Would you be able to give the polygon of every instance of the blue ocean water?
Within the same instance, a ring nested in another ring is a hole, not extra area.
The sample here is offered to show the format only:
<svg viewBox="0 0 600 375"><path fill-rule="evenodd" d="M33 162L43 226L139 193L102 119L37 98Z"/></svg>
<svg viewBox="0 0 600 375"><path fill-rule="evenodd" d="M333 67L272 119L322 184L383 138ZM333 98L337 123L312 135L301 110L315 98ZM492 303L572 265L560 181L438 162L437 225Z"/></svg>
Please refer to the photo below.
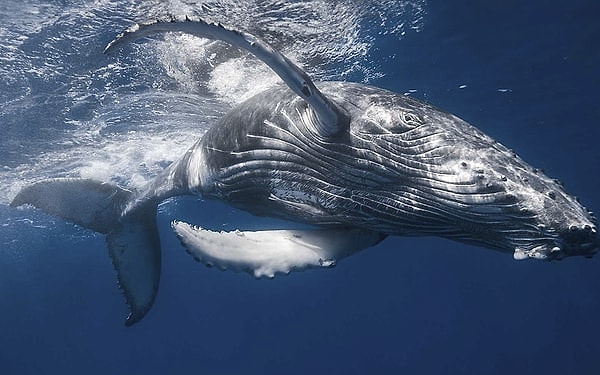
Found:
<svg viewBox="0 0 600 375"><path fill-rule="evenodd" d="M173 218L226 227L248 219L227 207L188 199L171 200L160 207L158 218L163 246L163 268L160 291L151 313L131 329L123 325L126 309L102 236L33 210L8 208L8 203L27 182L59 176L84 176L139 187L151 179L236 103L276 82L276 78L257 61L226 46L175 34L134 45L112 57L101 54L106 43L131 22L167 13L200 15L257 33L302 65L315 77L366 82L422 99L462 117L515 150L531 164L560 179L589 209L600 211L599 139L600 27L600 6L589 0L476 2L468 1L318 1L151 1L115 0L75 1L5 0L0 7L0 307L0 374L76 373L99 374L113 373L306 374L486 373L596 374L600 369L599 348L600 281L598 259L566 259L560 262L513 261L512 256L435 238L389 238L377 246L342 261L335 269L302 272L268 281L202 267L184 252L168 226Z"/></svg>

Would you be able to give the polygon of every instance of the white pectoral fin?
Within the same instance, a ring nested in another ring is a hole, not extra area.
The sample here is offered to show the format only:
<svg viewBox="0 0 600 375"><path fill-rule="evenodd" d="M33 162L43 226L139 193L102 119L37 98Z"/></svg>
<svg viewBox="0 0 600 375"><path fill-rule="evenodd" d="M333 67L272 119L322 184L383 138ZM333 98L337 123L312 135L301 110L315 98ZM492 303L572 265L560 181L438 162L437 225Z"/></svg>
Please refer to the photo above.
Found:
<svg viewBox="0 0 600 375"><path fill-rule="evenodd" d="M184 222L174 221L172 227L182 243L190 254L197 260L211 266L238 271L245 271L257 277L273 277L277 273L284 273L318 267L331 267L339 260L361 250L374 245L383 239L382 235L378 233L356 229L275 230L265 231L246 231L218 232L196 227Z"/></svg>
<svg viewBox="0 0 600 375"><path fill-rule="evenodd" d="M201 19L186 16L180 17L171 16L164 19L157 19L135 24L120 34L106 46L104 53L108 53L134 40L154 34L168 32L182 32L201 37L216 40L221 40L248 51L266 64L287 84L289 88L306 101L312 109L312 113L315 117L310 123L313 131L322 138L328 138L347 130L350 123L348 113L340 106L325 96L315 85L307 73L282 54L255 36L242 31L227 28L220 24L206 22Z"/></svg>

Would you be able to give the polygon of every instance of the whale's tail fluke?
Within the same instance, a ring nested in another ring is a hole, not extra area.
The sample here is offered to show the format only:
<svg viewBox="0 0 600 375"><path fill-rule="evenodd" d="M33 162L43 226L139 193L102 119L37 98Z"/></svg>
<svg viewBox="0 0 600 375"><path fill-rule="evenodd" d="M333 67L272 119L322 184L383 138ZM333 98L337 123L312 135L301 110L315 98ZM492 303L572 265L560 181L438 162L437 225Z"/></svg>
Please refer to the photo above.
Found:
<svg viewBox="0 0 600 375"><path fill-rule="evenodd" d="M53 179L39 182L22 189L12 201L10 206L30 205L83 227L105 234L111 259L117 272L119 285L123 291L131 311L125 322L128 326L142 319L151 307L157 292L160 278L161 258L160 242L156 224L156 206L152 201L130 210L125 210L136 196L134 192L106 183L88 179Z"/></svg>

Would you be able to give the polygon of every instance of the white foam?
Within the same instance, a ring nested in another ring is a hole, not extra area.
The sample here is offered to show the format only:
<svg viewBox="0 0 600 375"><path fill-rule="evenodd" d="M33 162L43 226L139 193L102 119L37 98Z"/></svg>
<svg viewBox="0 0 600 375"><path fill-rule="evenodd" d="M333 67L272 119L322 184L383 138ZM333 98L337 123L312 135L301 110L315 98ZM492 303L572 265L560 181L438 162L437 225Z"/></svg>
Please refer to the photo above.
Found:
<svg viewBox="0 0 600 375"><path fill-rule="evenodd" d="M211 91L218 93L220 98L233 105L249 98L281 81L267 66L247 58L242 57L233 59L218 65L211 73L210 79L208 82L208 86Z"/></svg>
<svg viewBox="0 0 600 375"><path fill-rule="evenodd" d="M194 13L198 16L252 33L264 39L318 79L334 80L351 78L366 81L384 75L379 70L378 62L368 59L373 43L373 33L397 35L399 39L409 30L418 31L422 28L425 11L425 0L403 1L339 1L333 2L324 0L307 2L280 1L276 2L225 0L213 1L200 1ZM211 42L186 35L175 34L164 37L165 42L157 42L157 50L161 63L170 76L186 89L194 88L207 89L228 102L237 103L278 81L266 67L244 53L220 42ZM197 80L206 77L207 72L211 75L211 80ZM364 32L365 24L369 27L369 35Z"/></svg>
<svg viewBox="0 0 600 375"><path fill-rule="evenodd" d="M256 59L223 43L204 40L187 35L171 34L131 46L121 54L100 59L104 43L133 21L168 14L192 14L254 33L272 44L318 79L352 79L366 81L381 74L376 62L369 59L374 33L402 35L408 31L421 29L426 0L394 1L315 0L310 2L280 1L275 2L230 0L149 2L142 5L133 1L102 0L66 5L50 5L36 1L9 0L0 4L0 79L5 83L0 94L0 118L11 121L17 129L27 117L42 116L25 138L0 139L0 153L18 156L0 165L0 203L6 203L26 184L45 178L62 177L84 177L116 182L122 185L141 187L169 163L177 158L233 105L275 84L280 79ZM365 32L365 26L378 29Z"/></svg>

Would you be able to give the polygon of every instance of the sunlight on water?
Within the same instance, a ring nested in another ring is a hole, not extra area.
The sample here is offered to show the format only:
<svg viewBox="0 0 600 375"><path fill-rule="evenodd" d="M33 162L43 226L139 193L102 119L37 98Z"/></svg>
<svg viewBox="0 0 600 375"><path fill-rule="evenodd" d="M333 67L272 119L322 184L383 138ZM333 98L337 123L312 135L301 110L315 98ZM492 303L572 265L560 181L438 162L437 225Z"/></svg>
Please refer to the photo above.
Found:
<svg viewBox="0 0 600 375"><path fill-rule="evenodd" d="M173 34L133 44L110 56L101 54L105 44L134 21L170 14L191 14L249 31L270 42L317 79L344 79L351 75L364 82L381 75L377 63L368 59L373 37L362 32L363 28L376 26L381 34L394 34L399 38L407 32L421 30L426 1L372 1L358 3L353 1L277 1L273 2L229 0L197 1L124 1L106 0L53 4L11 0L0 4L0 117L3 136L0 140L0 180L0 203L8 203L23 185L42 179L57 177L82 177L114 182L138 189L180 155L231 107L243 100L279 82L279 78L252 56L219 42L209 41L185 35Z"/></svg>

